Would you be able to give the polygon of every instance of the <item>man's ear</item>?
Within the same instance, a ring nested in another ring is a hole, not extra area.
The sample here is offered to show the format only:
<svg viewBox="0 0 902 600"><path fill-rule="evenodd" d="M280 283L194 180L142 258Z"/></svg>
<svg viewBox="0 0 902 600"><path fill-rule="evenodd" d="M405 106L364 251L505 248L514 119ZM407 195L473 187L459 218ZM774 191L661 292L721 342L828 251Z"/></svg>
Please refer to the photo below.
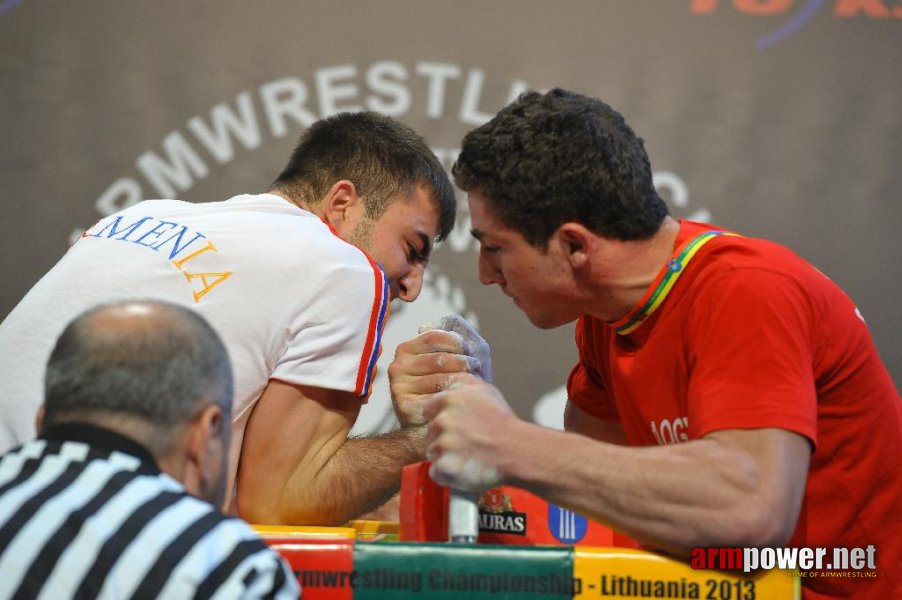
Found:
<svg viewBox="0 0 902 600"><path fill-rule="evenodd" d="M45 414L45 405L46 404L42 403L39 408L35 417L35 429L38 434L42 431Z"/></svg>
<svg viewBox="0 0 902 600"><path fill-rule="evenodd" d="M192 420L182 438L180 470L170 474L182 483L190 494L208 501L219 507L223 504L226 478L226 468L228 457L228 431L223 431L223 427L230 426L220 406L215 404L204 407Z"/></svg>
<svg viewBox="0 0 902 600"><path fill-rule="evenodd" d="M554 234L554 238L559 245L563 253L573 268L582 268L588 261L591 247L594 241L594 234L581 224L573 222L566 222L560 226Z"/></svg>
<svg viewBox="0 0 902 600"><path fill-rule="evenodd" d="M349 232L353 230L363 212L363 203L357 192L355 184L348 180L339 180L332 185L323 202L323 219L341 234L345 231Z"/></svg>
<svg viewBox="0 0 902 600"><path fill-rule="evenodd" d="M216 442L222 435L222 427L226 426L222 408L216 404L211 404L202 409L191 424L187 442L187 452L189 461L202 469L209 455L210 442Z"/></svg>

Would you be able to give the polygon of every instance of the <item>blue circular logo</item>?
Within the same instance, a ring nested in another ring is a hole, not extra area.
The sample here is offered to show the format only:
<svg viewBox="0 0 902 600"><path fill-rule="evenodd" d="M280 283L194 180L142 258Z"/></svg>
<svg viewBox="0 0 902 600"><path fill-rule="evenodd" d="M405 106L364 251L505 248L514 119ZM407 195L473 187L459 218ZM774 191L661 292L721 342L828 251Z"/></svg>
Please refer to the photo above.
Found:
<svg viewBox="0 0 902 600"><path fill-rule="evenodd" d="M548 527L554 538L563 543L568 544L575 544L585 537L588 527L588 522L587 518L551 503L548 503Z"/></svg>

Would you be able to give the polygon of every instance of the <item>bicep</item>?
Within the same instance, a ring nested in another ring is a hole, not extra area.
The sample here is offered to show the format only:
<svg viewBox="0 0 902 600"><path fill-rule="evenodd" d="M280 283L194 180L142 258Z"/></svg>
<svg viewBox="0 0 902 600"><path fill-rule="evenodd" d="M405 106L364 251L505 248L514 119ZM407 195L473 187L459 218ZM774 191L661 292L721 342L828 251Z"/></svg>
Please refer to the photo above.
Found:
<svg viewBox="0 0 902 600"><path fill-rule="evenodd" d="M359 412L362 400L350 393L308 386L301 386L273 379L268 384L255 406L246 427L240 456L237 483L238 508L241 516L254 522L272 521L274 512L281 513L285 503L297 496L316 474L345 442Z"/></svg>
<svg viewBox="0 0 902 600"><path fill-rule="evenodd" d="M618 422L599 418L591 415L568 400L565 407L564 420L564 427L566 431L583 435L597 440L620 445L628 444L623 426Z"/></svg>

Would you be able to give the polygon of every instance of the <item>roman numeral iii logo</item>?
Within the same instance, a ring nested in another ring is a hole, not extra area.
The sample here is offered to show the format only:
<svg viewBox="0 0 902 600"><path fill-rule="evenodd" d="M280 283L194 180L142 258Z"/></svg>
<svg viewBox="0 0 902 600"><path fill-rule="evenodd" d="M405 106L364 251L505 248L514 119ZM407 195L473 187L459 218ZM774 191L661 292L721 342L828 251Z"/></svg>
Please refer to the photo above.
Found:
<svg viewBox="0 0 902 600"><path fill-rule="evenodd" d="M573 544L578 542L585 537L588 527L588 520L583 516L568 510L549 503L548 508L548 527L554 537L559 541L566 544Z"/></svg>

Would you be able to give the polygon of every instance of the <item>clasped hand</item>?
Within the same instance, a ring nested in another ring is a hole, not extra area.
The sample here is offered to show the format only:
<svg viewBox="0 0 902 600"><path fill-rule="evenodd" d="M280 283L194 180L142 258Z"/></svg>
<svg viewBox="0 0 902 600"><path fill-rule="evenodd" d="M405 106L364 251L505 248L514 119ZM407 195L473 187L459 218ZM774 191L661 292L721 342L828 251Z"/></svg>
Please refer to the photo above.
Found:
<svg viewBox="0 0 902 600"><path fill-rule="evenodd" d="M518 420L499 391L491 384L490 347L469 323L457 315L422 325L418 336L399 345L389 371L393 402L400 421L405 426L428 424L426 457L433 462L430 473L435 482L460 489L478 492L498 485L503 477L492 449L506 423Z"/></svg>

